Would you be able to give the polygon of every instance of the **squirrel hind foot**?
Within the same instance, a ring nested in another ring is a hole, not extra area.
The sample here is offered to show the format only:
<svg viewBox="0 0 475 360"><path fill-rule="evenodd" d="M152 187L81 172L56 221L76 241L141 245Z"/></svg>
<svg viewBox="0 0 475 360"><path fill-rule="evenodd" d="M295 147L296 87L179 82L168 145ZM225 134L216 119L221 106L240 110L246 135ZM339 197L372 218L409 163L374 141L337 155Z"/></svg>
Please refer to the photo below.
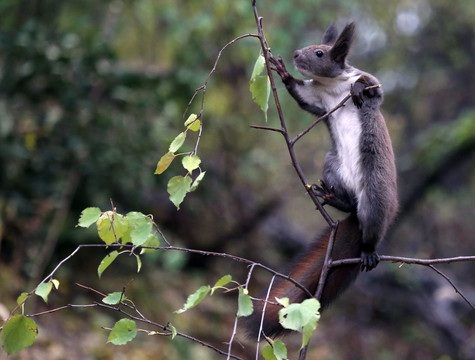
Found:
<svg viewBox="0 0 475 360"><path fill-rule="evenodd" d="M363 252L361 256L362 261L361 266L361 271L369 271L375 268L379 263L380 259L379 255L375 252L369 253L365 253Z"/></svg>

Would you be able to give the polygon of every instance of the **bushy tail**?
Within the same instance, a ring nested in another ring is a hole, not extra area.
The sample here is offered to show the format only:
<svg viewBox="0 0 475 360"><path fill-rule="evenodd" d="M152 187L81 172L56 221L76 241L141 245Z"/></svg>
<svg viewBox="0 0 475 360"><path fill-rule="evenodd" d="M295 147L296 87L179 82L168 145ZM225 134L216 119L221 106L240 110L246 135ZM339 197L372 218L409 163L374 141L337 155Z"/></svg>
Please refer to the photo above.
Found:
<svg viewBox="0 0 475 360"><path fill-rule="evenodd" d="M306 287L312 295L316 292L325 257L331 231L328 229L303 253L298 257L290 271L290 276ZM356 215L351 215L339 224L332 252L332 260L337 260L349 258L357 258L361 256L361 235ZM359 264L339 266L331 269L326 280L321 300L322 311L355 280L359 272ZM281 278L277 278L271 290L269 301L275 302L275 298L289 297L291 303L299 303L306 299L307 295L299 288L289 281ZM283 334L288 331L280 326L278 313L282 306L267 303L262 330L266 336L275 337ZM246 319L246 326L250 335L257 336L260 326L264 301L254 301L254 313Z"/></svg>

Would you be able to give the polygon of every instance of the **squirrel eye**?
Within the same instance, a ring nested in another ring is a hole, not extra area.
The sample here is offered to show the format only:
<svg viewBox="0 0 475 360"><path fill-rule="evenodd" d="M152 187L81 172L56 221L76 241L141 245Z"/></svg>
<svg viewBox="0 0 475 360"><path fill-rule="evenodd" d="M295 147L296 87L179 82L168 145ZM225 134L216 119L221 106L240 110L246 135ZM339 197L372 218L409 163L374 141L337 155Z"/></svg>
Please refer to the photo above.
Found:
<svg viewBox="0 0 475 360"><path fill-rule="evenodd" d="M318 50L314 53L318 56L316 57L322 57L324 55L323 51L319 50Z"/></svg>

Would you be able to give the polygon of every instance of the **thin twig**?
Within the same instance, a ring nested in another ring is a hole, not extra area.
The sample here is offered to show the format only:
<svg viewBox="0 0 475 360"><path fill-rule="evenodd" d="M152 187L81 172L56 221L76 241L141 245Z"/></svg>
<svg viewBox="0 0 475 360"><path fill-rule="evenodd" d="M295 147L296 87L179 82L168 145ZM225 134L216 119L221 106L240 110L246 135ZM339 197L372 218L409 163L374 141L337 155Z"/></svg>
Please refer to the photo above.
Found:
<svg viewBox="0 0 475 360"><path fill-rule="evenodd" d="M24 315L27 317L34 317L49 314L63 310L71 308L85 308L96 307L100 306L96 303L92 303L94 304L69 304L56 308L36 313L32 314Z"/></svg>
<svg viewBox="0 0 475 360"><path fill-rule="evenodd" d="M265 313L268 301L273 284L275 279L275 275L274 275L271 280L267 291L265 300L263 306L258 334L256 352L256 360L258 360L259 354L259 346L261 338L261 334L262 332L265 315Z"/></svg>
<svg viewBox="0 0 475 360"><path fill-rule="evenodd" d="M236 316L235 319L233 329L233 331L230 339L228 345L227 360L229 360L231 356L232 346L236 332L237 332L238 316Z"/></svg>
<svg viewBox="0 0 475 360"><path fill-rule="evenodd" d="M335 226L331 230L329 241L325 257L324 264L322 268L318 285L315 296L320 302L328 274L331 267L331 255L333 248L334 242L338 228L339 222L337 222Z"/></svg>
<svg viewBox="0 0 475 360"><path fill-rule="evenodd" d="M102 297L106 297L106 294L104 294L90 287L77 283L74 284L80 287L93 292L102 296Z"/></svg>
<svg viewBox="0 0 475 360"><path fill-rule="evenodd" d="M251 128L264 130L277 132L281 134L284 134L283 130L281 129L270 127L254 125L250 125Z"/></svg>
<svg viewBox="0 0 475 360"><path fill-rule="evenodd" d="M352 94L350 93L349 93L332 109L320 117L315 120L312 124L296 136L291 142L293 145L301 138L306 134L316 125L327 118L333 113L337 110L344 106L345 103L351 98ZM381 83L376 85L369 86L364 89L364 90L368 90L381 87Z"/></svg>
<svg viewBox="0 0 475 360"><path fill-rule="evenodd" d="M225 49L239 40L250 37L260 37L255 34L247 34L236 37L232 40L222 47L218 53L214 65L212 69L209 73L203 85L196 89L187 106L183 114L184 119L190 107L198 93L202 92L200 112L197 118L200 119L200 127L195 147L192 153L197 155L198 146L202 135L203 123L204 102L205 98L206 91L208 83L211 77L215 72L219 61Z"/></svg>
<svg viewBox="0 0 475 360"><path fill-rule="evenodd" d="M441 276L448 281L455 291L455 292L459 294L466 303L475 311L475 306L462 294L450 279L449 277L439 270L432 265L426 265L432 269Z"/></svg>

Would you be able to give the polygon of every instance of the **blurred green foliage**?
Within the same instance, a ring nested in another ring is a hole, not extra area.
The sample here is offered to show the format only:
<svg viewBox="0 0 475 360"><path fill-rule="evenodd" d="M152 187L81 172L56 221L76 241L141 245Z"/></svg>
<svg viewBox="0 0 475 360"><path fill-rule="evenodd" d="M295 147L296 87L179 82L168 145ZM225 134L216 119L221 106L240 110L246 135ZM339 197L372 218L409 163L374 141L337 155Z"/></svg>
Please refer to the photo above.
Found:
<svg viewBox="0 0 475 360"><path fill-rule="evenodd" d="M204 104L204 132L199 151L207 175L198 191L188 196L178 214L166 195L167 177L153 175L158 160L183 126L183 114L195 90L204 83L221 47L238 35L257 32L249 0L160 0L66 1L38 0L10 0L0 2L0 252L0 302L10 307L20 292L32 287L41 276L80 243L96 240L93 233L74 229L80 212L88 206L109 207L111 197L119 210L152 213L173 241L191 247L230 252L279 267L322 225L295 178L280 136L249 129L248 124L262 124L265 118L251 99L248 82L259 47L256 39L244 39L226 49L208 86ZM325 28L334 20L340 27L350 19L358 23L358 37L351 58L354 65L377 75L386 94L383 108L397 156L400 179L401 214L381 253L419 257L438 257L474 253L473 226L475 185L474 162L475 24L475 4L470 0L399 1L257 0L271 50L289 64L294 49L317 42ZM395 270L387 266L365 277L322 319L321 338L315 342L315 356L322 359L437 358L469 359L474 317L457 298L440 296L445 286L425 270ZM179 308L187 294L207 280L232 271L242 275L246 270L220 260L170 254L144 260L143 277L129 287L152 315L166 322L168 313ZM212 334L223 334L234 311L232 299L213 299L214 303L176 324L219 344L223 339ZM87 350L71 347L78 358L113 358L115 350L90 328L104 326L92 312L85 324L65 314L53 320L65 327L65 334L92 333ZM308 177L317 182L328 143L326 131L318 127L297 146L299 159ZM152 352L159 359L207 359L215 355L190 343L163 340L160 349L148 342L132 354L138 359ZM83 253L63 267L61 276L73 282L82 280L94 286L97 266L104 254ZM300 110L279 84L279 92L290 131L297 132L313 119ZM452 279L471 295L473 291L473 265L461 264L448 267ZM64 296L78 301L87 295L62 280ZM113 292L129 281L105 275L106 285ZM36 350L36 358L47 358L48 344ZM271 105L268 125L276 124L275 109ZM200 96L190 107L190 112L199 112ZM418 305L421 301L432 312L425 314ZM350 341L342 348L340 339L350 337ZM158 297L150 300L149 291L154 291ZM67 328L66 318L76 325Z"/></svg>

